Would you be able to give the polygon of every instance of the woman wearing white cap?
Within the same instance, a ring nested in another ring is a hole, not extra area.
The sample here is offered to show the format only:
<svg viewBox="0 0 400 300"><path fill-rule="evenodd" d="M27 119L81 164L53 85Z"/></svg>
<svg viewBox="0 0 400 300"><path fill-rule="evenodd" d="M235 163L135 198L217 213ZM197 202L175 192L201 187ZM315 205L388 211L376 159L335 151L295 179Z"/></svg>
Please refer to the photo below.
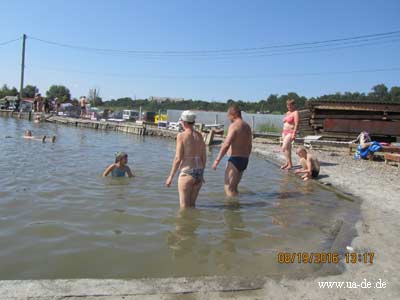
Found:
<svg viewBox="0 0 400 300"><path fill-rule="evenodd" d="M184 111L181 116L180 120L184 129L184 132L178 134L176 140L176 153L169 176L166 181L166 186L170 187L174 176L179 167L180 173L178 181L178 185L180 204L181 207L194 207L200 189L204 181L203 174L206 162L206 147L202 135L194 130L194 126L196 115L190 111Z"/></svg>

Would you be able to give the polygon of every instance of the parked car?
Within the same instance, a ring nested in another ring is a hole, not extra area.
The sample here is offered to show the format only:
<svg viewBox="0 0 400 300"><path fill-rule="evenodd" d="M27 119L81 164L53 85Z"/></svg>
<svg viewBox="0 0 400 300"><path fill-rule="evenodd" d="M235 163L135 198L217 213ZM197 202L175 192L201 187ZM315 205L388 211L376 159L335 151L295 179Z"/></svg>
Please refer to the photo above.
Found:
<svg viewBox="0 0 400 300"><path fill-rule="evenodd" d="M123 113L122 117L124 120L135 121L139 119L139 112L135 110L124 110Z"/></svg>
<svg viewBox="0 0 400 300"><path fill-rule="evenodd" d="M166 121L158 121L158 129L167 129L168 127L168 122Z"/></svg>
<svg viewBox="0 0 400 300"><path fill-rule="evenodd" d="M169 130L177 131L181 131L183 130L182 126L180 122L169 122L168 127Z"/></svg>
<svg viewBox="0 0 400 300"><path fill-rule="evenodd" d="M17 97L15 96L5 96L4 98L0 99L0 109L14 110L16 105Z"/></svg>

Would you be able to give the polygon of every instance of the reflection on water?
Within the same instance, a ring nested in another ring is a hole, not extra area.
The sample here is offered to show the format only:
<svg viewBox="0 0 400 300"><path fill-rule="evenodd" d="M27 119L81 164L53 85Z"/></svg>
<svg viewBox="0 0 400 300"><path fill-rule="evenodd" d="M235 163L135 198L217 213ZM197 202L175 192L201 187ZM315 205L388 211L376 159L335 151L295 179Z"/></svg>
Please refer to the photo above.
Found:
<svg viewBox="0 0 400 300"><path fill-rule="evenodd" d="M196 231L200 223L200 216L201 214L199 210L192 208L187 209L179 209L175 221L175 229L167 234L167 243L169 247L174 258L178 257L182 257L188 253L191 253L194 246L196 242Z"/></svg>
<svg viewBox="0 0 400 300"><path fill-rule="evenodd" d="M341 223L356 218L359 204L347 200L310 182L304 182L258 157L253 156L240 186L240 195L235 199L226 200L223 191L223 167L213 172L210 166L219 149L209 149L205 176L206 182L199 195L197 208L180 210L176 185L168 190L164 185L176 147L171 140L121 134L45 124L33 124L25 121L0 118L0 152L3 158L0 162L0 279L77 278L126 278L219 275L256 275L309 273L315 271L315 265L279 265L276 260L277 251L315 251L329 249ZM129 156L129 165L138 176L134 178L102 178L101 173L114 159L114 152L125 150ZM31 129L35 135L58 135L57 143L28 142L20 138L25 129Z"/></svg>
<svg viewBox="0 0 400 300"><path fill-rule="evenodd" d="M239 201L235 201L229 200L228 207L223 213L225 228L222 243L225 247L223 248L230 252L236 252L235 240L246 238L252 238L252 233L246 230L246 227L242 217L242 212L240 208Z"/></svg>

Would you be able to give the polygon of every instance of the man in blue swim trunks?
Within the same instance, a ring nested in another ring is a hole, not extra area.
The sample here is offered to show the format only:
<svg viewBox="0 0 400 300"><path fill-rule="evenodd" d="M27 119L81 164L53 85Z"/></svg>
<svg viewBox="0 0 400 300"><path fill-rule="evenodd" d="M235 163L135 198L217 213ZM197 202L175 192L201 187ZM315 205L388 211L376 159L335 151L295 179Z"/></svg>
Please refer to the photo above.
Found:
<svg viewBox="0 0 400 300"><path fill-rule="evenodd" d="M228 134L212 167L215 170L223 157L227 152L229 157L225 172L225 176L224 189L227 196L232 197L238 195L238 185L244 171L247 167L249 158L252 148L252 134L251 127L246 122L242 120L241 111L239 107L235 104L228 108L228 118L231 123L228 130Z"/></svg>

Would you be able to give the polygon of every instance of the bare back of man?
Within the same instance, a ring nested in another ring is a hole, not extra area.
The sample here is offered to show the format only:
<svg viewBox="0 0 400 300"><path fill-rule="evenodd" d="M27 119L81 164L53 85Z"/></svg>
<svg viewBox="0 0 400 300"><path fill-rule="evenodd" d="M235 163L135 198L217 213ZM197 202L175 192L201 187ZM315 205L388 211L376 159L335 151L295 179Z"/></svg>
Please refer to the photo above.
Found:
<svg viewBox="0 0 400 300"><path fill-rule="evenodd" d="M252 134L251 127L246 122L242 120L240 110L236 107L228 109L228 117L232 123L229 128L227 137L222 146L219 154L213 165L213 169L215 170L223 156L227 153L229 156L228 163L225 171L224 188L226 195L230 197L236 196L238 193L238 187L244 171L247 167L249 158L252 148Z"/></svg>

